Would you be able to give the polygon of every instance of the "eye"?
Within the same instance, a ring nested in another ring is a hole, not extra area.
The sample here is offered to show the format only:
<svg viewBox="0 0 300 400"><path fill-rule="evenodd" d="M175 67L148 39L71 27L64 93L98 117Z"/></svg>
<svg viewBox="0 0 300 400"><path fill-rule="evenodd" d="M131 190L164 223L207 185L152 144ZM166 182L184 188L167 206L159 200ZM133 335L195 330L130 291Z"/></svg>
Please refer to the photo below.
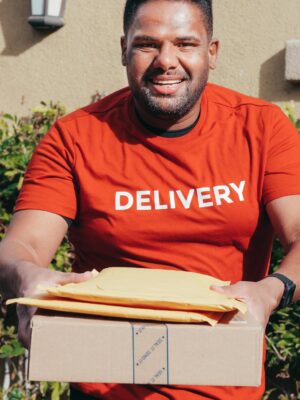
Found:
<svg viewBox="0 0 300 400"><path fill-rule="evenodd" d="M177 44L178 47L183 49L186 48L186 49L191 48L197 47L197 43L193 42L181 42Z"/></svg>
<svg viewBox="0 0 300 400"><path fill-rule="evenodd" d="M155 49L159 46L155 43L149 42L145 42L143 43L138 43L134 44L134 47L138 49Z"/></svg>

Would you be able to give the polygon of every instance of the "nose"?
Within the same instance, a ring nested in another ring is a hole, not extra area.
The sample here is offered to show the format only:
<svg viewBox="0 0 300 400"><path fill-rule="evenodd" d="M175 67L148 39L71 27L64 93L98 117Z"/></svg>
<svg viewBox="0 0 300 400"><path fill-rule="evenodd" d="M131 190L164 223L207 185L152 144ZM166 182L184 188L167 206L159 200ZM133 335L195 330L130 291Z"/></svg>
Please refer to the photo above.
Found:
<svg viewBox="0 0 300 400"><path fill-rule="evenodd" d="M176 48L173 44L169 43L165 43L161 45L161 46L158 50L158 52L154 60L153 65L155 68L159 68L165 71L175 68L178 66L178 59L177 55Z"/></svg>

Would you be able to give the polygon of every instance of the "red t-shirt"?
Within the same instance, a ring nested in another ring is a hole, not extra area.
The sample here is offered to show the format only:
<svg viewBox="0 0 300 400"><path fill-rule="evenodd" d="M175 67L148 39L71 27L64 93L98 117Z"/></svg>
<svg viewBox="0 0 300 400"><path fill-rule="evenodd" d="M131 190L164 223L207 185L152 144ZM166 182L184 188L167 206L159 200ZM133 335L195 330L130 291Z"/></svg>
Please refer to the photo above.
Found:
<svg viewBox="0 0 300 400"><path fill-rule="evenodd" d="M76 255L74 271L111 266L136 266L150 268L171 268L203 273L234 282L245 280L257 281L267 274L273 236L273 231L265 210L265 204L276 198L300 193L300 138L292 124L277 106L208 83L202 96L200 118L195 127L185 136L169 138L154 135L141 125L134 112L133 101L129 89L123 89L90 106L74 112L58 121L38 146L29 166L15 210L29 209L46 210L75 220L69 231L69 237L75 248ZM208 399L260 399L264 390L264 381L260 388L238 387L162 386L141 385L79 384L79 389L106 399L164 399L185 400Z"/></svg>

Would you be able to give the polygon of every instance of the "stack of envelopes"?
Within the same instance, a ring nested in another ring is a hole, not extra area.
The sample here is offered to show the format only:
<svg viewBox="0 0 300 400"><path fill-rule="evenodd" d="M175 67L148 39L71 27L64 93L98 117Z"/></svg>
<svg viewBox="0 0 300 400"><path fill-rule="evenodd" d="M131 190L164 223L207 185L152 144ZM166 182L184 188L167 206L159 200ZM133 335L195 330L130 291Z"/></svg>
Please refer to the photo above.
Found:
<svg viewBox="0 0 300 400"><path fill-rule="evenodd" d="M6 303L17 303L30 306L34 306L44 309L120 318L190 323L207 322L212 325L216 325L225 313L237 310L246 313L246 305L241 301L229 298L210 289L211 284L222 286L231 284L210 276L191 272L171 270L136 268L118 267L104 268L101 272L93 271L93 277L85 282L68 284L61 286L44 288L44 294L10 300Z"/></svg>

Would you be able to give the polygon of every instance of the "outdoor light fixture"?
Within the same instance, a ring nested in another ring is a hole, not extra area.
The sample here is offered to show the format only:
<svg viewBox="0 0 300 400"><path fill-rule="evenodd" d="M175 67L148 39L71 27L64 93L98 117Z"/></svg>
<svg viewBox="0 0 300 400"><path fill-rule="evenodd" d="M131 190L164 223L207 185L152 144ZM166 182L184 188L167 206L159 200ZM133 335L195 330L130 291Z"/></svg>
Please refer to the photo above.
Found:
<svg viewBox="0 0 300 400"><path fill-rule="evenodd" d="M37 29L57 29L64 26L64 15L66 0L31 0L31 14L27 22Z"/></svg>

